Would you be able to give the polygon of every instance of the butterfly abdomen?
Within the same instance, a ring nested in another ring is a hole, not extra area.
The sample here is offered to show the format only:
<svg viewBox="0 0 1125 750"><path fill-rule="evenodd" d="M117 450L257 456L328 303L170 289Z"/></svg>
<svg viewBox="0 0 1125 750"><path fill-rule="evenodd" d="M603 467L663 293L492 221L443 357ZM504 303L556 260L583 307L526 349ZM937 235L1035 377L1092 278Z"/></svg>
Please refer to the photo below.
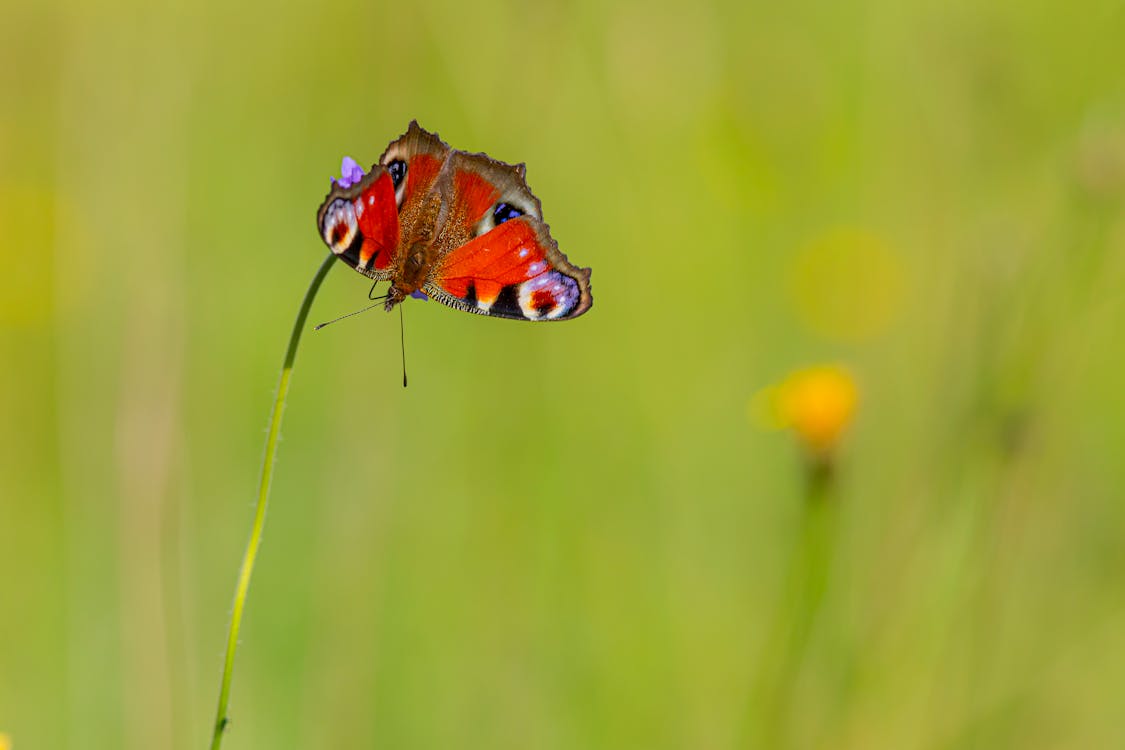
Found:
<svg viewBox="0 0 1125 750"><path fill-rule="evenodd" d="M425 281L428 268L430 264L428 255L431 255L431 245L422 239L413 243L406 255L402 270L401 277L396 284L408 294L420 288Z"/></svg>

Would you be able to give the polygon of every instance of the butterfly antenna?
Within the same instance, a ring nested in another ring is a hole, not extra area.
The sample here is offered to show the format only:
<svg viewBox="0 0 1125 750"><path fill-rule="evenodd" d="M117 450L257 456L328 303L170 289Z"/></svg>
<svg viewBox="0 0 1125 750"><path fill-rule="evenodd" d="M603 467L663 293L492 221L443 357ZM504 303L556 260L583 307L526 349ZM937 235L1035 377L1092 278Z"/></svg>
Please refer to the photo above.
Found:
<svg viewBox="0 0 1125 750"><path fill-rule="evenodd" d="M400 316L400 339L402 356L403 374L403 387L407 388L407 375L405 357L405 340L403 316L403 305L399 304Z"/></svg>
<svg viewBox="0 0 1125 750"><path fill-rule="evenodd" d="M356 311L346 314L334 319L319 324L314 327L314 331L319 330L331 324L339 321L362 313L380 306L382 301L386 298L387 294L381 297L373 298L368 297L374 300L375 304L370 305Z"/></svg>

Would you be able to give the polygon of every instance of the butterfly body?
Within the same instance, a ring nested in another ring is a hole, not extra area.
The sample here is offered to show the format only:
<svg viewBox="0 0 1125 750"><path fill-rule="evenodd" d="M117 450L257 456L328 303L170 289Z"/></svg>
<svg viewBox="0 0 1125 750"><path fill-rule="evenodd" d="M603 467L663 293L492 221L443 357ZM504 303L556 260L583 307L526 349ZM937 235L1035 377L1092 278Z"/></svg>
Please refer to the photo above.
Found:
<svg viewBox="0 0 1125 750"><path fill-rule="evenodd" d="M563 320L579 316L591 307L590 269L574 267L558 249L542 219L540 204L525 183L525 166L504 164L483 154L454 150L413 121L405 134L391 144L369 172L355 171L352 179L333 180L333 187L318 211L318 230L328 246L341 260L372 279L391 282L385 306L387 311L419 291L453 308L484 315L525 320Z"/></svg>

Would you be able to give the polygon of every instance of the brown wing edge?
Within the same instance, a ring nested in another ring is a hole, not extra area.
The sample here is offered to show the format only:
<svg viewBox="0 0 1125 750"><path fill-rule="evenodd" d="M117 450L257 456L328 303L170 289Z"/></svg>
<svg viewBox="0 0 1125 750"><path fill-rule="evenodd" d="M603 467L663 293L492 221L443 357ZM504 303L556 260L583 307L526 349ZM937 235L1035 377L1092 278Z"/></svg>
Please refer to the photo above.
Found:
<svg viewBox="0 0 1125 750"><path fill-rule="evenodd" d="M379 163L385 165L395 158L401 158L405 159L415 154L424 153L438 154L443 156L452 150L435 132L431 132L422 128L415 119L410 122L406 131L390 143L379 159Z"/></svg>
<svg viewBox="0 0 1125 750"><path fill-rule="evenodd" d="M513 164L494 159L483 152L470 152L455 150L450 157L454 167L462 164L467 165L477 161L476 169L495 186L501 197L514 195L527 201L535 209L528 214L542 221L541 203L526 181L526 167L524 163Z"/></svg>
<svg viewBox="0 0 1125 750"><path fill-rule="evenodd" d="M547 251L547 258L551 267L576 280L578 284L580 296L579 301L575 308L566 315L555 319L555 321L572 319L580 316L589 310L593 305L592 288L590 281L592 271L591 267L580 268L570 263L567 257L558 247L556 242L550 234L549 227L545 222L539 220L533 222L540 240Z"/></svg>

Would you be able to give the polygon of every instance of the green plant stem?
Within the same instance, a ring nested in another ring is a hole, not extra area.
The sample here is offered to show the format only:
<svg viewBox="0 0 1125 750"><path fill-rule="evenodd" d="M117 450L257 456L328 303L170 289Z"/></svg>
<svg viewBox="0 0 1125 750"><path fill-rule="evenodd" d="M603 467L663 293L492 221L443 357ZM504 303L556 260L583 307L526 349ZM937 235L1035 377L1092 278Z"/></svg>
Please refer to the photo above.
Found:
<svg viewBox="0 0 1125 750"><path fill-rule="evenodd" d="M223 671L211 746L211 750L219 750L228 719L227 715L234 662L243 610L257 553L259 548L266 515L274 461L276 454L282 417L292 370L301 336L313 301L323 280L335 261L335 256L330 253L321 264L305 294L290 336L270 421L261 475L257 504L252 528L241 566L234 598Z"/></svg>
<svg viewBox="0 0 1125 750"><path fill-rule="evenodd" d="M789 735L792 694L812 632L818 618L827 591L838 523L835 468L825 460L809 459L804 468L804 496L800 530L792 551L783 591L783 603L767 641L761 664L758 687L754 694L748 734L754 739L749 746L767 748L788 747L793 739Z"/></svg>

